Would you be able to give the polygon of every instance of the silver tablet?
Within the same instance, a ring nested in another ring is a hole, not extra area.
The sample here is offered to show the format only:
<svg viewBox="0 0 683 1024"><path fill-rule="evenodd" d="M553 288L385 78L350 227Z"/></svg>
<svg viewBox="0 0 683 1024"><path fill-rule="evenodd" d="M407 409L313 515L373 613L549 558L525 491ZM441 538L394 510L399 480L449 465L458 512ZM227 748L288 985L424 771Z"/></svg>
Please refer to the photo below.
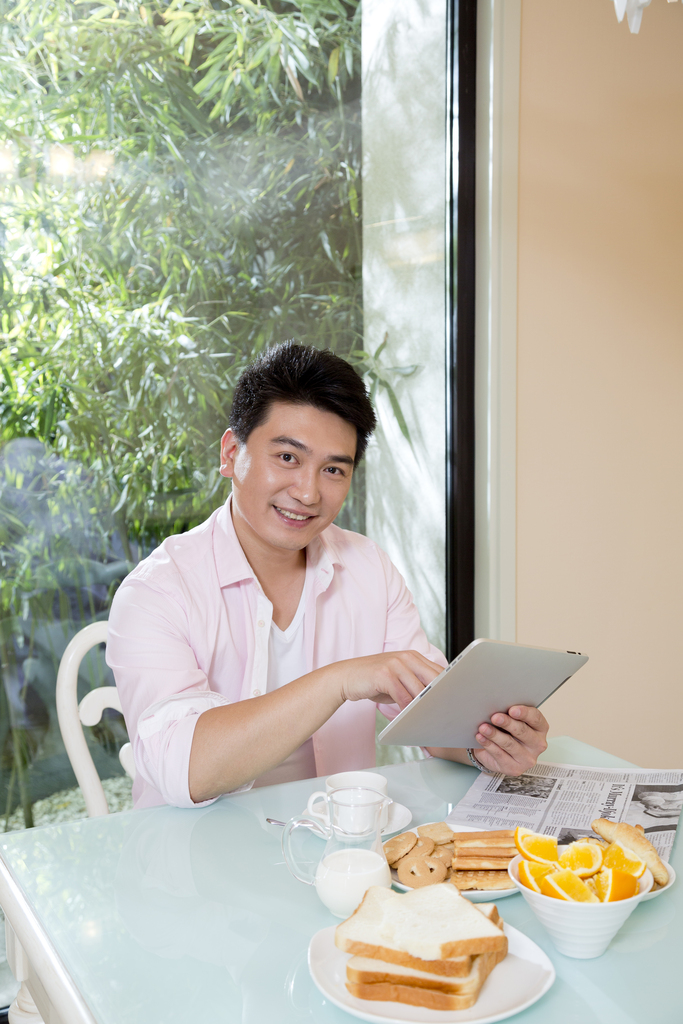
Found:
<svg viewBox="0 0 683 1024"><path fill-rule="evenodd" d="M548 649L485 639L477 639L461 652L454 661L415 698L377 737L381 743L392 744L453 747L478 747L475 737L478 727L498 712L507 712L512 705L539 706L564 683L588 660L588 656L579 653Z"/></svg>

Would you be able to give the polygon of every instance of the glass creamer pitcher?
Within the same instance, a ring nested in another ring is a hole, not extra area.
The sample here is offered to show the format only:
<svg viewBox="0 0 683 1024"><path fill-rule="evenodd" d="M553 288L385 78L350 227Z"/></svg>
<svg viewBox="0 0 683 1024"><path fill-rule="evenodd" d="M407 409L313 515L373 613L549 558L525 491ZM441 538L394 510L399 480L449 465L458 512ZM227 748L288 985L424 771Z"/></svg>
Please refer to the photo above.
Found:
<svg viewBox="0 0 683 1024"><path fill-rule="evenodd" d="M355 910L369 887L375 885L391 888L391 874L382 846L380 834L382 810L388 798L370 789L357 787L333 791L325 795L330 825L302 817L292 818L285 827L282 839L283 854L289 870L298 880L315 885L319 898L336 917L346 918ZM292 834L301 827L312 829L326 838L326 845L314 874L301 871L292 850Z"/></svg>

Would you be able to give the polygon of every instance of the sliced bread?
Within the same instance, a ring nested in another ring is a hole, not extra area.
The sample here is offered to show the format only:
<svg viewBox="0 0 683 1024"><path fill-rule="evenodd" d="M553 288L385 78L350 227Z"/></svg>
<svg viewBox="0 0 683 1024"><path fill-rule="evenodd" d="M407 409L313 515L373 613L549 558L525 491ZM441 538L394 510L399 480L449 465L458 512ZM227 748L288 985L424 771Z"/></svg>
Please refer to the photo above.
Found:
<svg viewBox="0 0 683 1024"><path fill-rule="evenodd" d="M460 978L448 977L435 973L415 969L365 957L353 957L347 962L346 971L348 982L354 984L374 984L385 983L397 985L409 985L451 994L470 995L478 992L487 976L502 957L503 953L484 953L472 957L471 968L468 974Z"/></svg>
<svg viewBox="0 0 683 1024"><path fill-rule="evenodd" d="M508 942L498 926L447 882L401 894L381 887L371 886L353 915L336 928L335 944L345 952L399 964L422 967L410 961L439 961L486 952L505 952Z"/></svg>
<svg viewBox="0 0 683 1024"><path fill-rule="evenodd" d="M486 958L489 966L476 989L470 992L454 994L423 987L412 984L406 985L389 982L369 984L347 981L346 986L351 995L366 1000L398 1002L414 1006L425 1007L429 1009L453 1011L468 1009L476 1003L483 982L494 966L504 958L504 953L482 954L481 960Z"/></svg>

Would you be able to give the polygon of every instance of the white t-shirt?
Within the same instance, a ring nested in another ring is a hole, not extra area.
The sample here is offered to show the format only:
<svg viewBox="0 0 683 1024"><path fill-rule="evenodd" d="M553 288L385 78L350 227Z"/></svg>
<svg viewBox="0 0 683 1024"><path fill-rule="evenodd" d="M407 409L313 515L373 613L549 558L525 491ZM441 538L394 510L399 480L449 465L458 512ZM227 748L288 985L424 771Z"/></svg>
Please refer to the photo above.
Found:
<svg viewBox="0 0 683 1024"><path fill-rule="evenodd" d="M305 584L295 616L286 630L280 630L275 623L271 621L268 649L267 692L271 692L306 674L306 664L304 642L304 615L306 600L306 586ZM278 766L258 778L253 787L259 787L315 777L317 775L312 736Z"/></svg>

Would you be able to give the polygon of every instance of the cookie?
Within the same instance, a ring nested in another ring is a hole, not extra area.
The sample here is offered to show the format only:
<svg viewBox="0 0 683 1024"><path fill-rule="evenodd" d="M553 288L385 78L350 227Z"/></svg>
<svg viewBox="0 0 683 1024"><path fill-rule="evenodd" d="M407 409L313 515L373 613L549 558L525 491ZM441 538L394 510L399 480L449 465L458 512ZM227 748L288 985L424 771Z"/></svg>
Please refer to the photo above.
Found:
<svg viewBox="0 0 683 1024"><path fill-rule="evenodd" d="M398 878L401 883L412 888L416 888L439 883L445 880L447 872L446 867L441 860L430 856L409 856L402 859L398 866Z"/></svg>
<svg viewBox="0 0 683 1024"><path fill-rule="evenodd" d="M445 822L438 822L419 826L417 830L420 837L431 838L437 846L453 842L453 832Z"/></svg>
<svg viewBox="0 0 683 1024"><path fill-rule="evenodd" d="M415 845L410 855L430 856L434 850L435 846L434 840L428 837L423 836L419 836Z"/></svg>
<svg viewBox="0 0 683 1024"><path fill-rule="evenodd" d="M417 834L411 832L406 832L390 839L382 846L387 860L390 866L394 866L400 859L406 856L415 846L418 840Z"/></svg>
<svg viewBox="0 0 683 1024"><path fill-rule="evenodd" d="M453 844L443 844L441 845L437 845L430 856L443 862L447 869L447 874L450 874L451 863L453 858Z"/></svg>

